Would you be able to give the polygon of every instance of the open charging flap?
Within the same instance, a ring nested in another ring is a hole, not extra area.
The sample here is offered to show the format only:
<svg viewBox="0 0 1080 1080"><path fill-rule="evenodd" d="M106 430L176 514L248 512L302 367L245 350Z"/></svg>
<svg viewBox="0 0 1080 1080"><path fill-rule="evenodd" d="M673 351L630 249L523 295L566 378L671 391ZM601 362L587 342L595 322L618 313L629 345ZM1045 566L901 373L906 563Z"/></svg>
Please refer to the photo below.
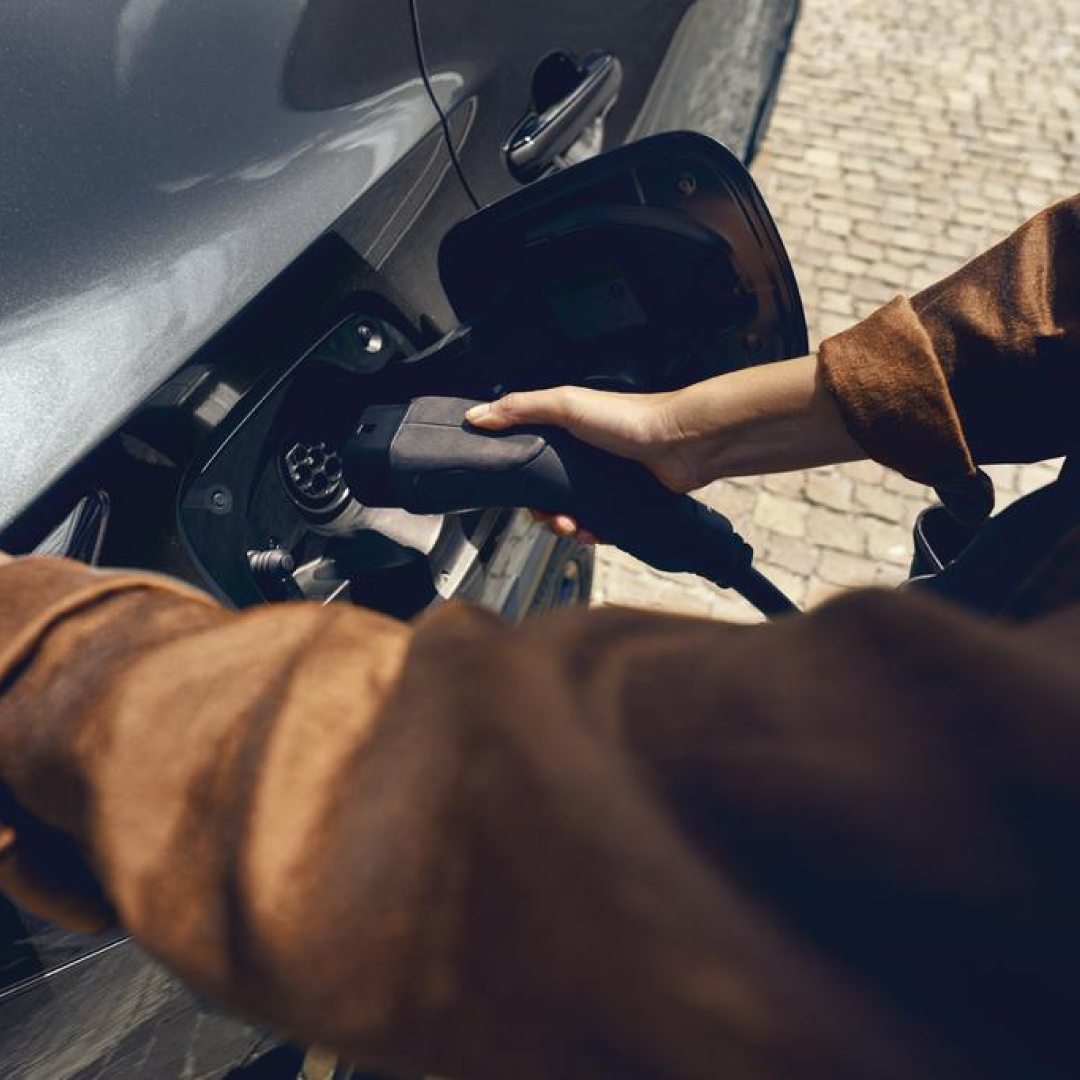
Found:
<svg viewBox="0 0 1080 1080"><path fill-rule="evenodd" d="M538 182L486 208L457 225L445 237L438 254L441 280L457 315L470 332L469 351L487 374L491 393L572 383L619 390L655 391L676 388L734 369L805 354L808 350L805 318L793 271L772 218L749 172L731 152L705 135L683 132L654 136L607 153Z"/></svg>

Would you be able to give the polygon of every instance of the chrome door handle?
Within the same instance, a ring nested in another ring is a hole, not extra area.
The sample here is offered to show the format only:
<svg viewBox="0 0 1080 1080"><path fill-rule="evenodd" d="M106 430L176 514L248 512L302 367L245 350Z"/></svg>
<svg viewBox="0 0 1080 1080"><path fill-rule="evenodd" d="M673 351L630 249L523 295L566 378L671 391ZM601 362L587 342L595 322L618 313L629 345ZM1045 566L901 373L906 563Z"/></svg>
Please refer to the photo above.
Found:
<svg viewBox="0 0 1080 1080"><path fill-rule="evenodd" d="M559 158L601 120L615 103L622 84L622 67L618 59L610 53L598 52L585 58L579 67L580 79L566 95L538 112L531 112L511 134L504 147L510 172L519 182L526 183L536 179L557 163Z"/></svg>

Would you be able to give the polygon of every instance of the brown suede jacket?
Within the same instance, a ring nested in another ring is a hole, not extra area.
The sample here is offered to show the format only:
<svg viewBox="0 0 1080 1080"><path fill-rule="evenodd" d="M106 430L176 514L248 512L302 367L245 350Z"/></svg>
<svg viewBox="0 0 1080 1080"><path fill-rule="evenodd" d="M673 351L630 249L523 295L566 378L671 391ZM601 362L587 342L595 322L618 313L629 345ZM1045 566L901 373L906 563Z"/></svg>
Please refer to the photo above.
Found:
<svg viewBox="0 0 1080 1080"><path fill-rule="evenodd" d="M0 886L19 902L75 927L120 922L149 951L222 1006L385 1069L489 1079L1080 1076L1080 856L1080 538L1069 539L1027 584L1026 619L982 619L924 595L863 591L769 626L743 627L617 610L556 614L512 631L488 614L452 603L409 627L360 609L292 603L234 614L192 590L145 574L103 573L54 559L15 560L0 567ZM1080 353L1080 197L1041 214L1007 241L910 302L901 298L821 348L822 367L856 438L877 459L921 480L947 482L971 474L974 461L1027 460L1067 453L1076 442Z"/></svg>

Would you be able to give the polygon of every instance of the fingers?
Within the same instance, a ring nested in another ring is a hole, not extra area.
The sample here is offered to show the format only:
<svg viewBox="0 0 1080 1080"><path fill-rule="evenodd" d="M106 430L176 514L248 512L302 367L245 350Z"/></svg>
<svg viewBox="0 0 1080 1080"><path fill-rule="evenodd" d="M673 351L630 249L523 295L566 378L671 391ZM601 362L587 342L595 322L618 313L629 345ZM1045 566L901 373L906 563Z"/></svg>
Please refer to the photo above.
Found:
<svg viewBox="0 0 1080 1080"><path fill-rule="evenodd" d="M540 391L511 393L493 402L479 405L466 412L466 420L474 426L490 430L500 430L521 424L552 424L563 426L571 419L571 409L574 393L581 388L559 387Z"/></svg>
<svg viewBox="0 0 1080 1080"><path fill-rule="evenodd" d="M511 393L493 402L477 405L466 413L466 421L473 426L488 430L500 430L526 424L550 424L563 427L598 446L604 442L580 430L584 420L598 406L602 409L614 399L624 404L625 395L608 394L569 385L540 391ZM532 510L534 520L545 525L557 536L563 538L573 537L586 546L600 543L594 534L579 527L577 521L569 515Z"/></svg>
<svg viewBox="0 0 1080 1080"><path fill-rule="evenodd" d="M467 422L479 428L495 431L523 425L558 426L580 440L606 452L637 460L653 469L649 459L663 454L665 444L658 434L658 419L661 408L668 395L652 395L598 390L593 388L567 385L544 390L511 393L496 401L476 406L466 414Z"/></svg>
<svg viewBox="0 0 1080 1080"><path fill-rule="evenodd" d="M530 510L531 515L538 523L546 525L556 536L567 537L575 535L578 531L577 521L568 515L547 512L536 510Z"/></svg>
<svg viewBox="0 0 1080 1080"><path fill-rule="evenodd" d="M530 510L532 517L539 523L545 525L557 536L562 538L573 537L580 543L589 546L593 546L601 542L596 536L587 530L579 528L575 519L567 515L550 513L536 510Z"/></svg>

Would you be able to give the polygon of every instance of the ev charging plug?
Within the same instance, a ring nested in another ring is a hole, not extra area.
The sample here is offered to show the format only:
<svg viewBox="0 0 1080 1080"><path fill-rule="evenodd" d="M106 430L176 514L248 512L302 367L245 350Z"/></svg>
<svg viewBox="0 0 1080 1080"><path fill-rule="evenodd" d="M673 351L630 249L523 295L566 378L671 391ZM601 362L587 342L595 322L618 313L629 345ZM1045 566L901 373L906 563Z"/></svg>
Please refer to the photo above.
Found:
<svg viewBox="0 0 1080 1080"><path fill-rule="evenodd" d="M797 610L791 601L752 566L753 552L726 517L689 496L673 493L640 464L592 448L557 428L529 428L503 432L484 431L468 425L463 417L478 401L449 397L420 397L404 405L374 405L365 410L343 453L345 473L351 492L363 505L400 508L419 514L451 513L477 509L525 507L573 516L585 529L660 570L694 573L722 587L736 590L767 617Z"/></svg>

